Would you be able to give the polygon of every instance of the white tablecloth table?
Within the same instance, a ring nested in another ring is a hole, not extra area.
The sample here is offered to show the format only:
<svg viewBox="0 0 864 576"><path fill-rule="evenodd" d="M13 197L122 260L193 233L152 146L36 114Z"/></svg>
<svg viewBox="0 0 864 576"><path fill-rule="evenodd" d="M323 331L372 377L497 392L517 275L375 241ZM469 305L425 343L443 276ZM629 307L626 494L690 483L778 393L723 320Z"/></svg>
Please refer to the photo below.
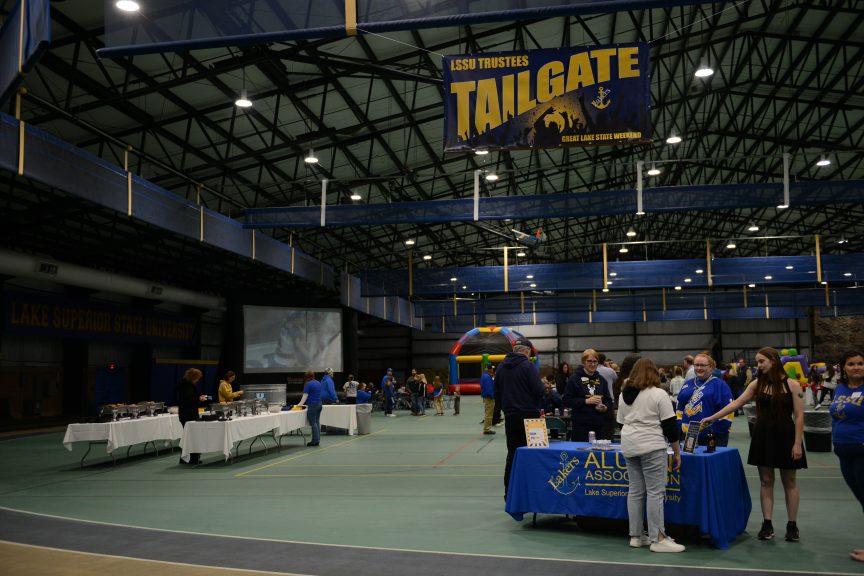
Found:
<svg viewBox="0 0 864 576"><path fill-rule="evenodd" d="M324 405L322 410L320 422L322 426L330 426L338 428L347 429L349 435L355 435L357 431L357 426L356 405L342 404L337 405Z"/></svg>
<svg viewBox="0 0 864 576"><path fill-rule="evenodd" d="M231 452L235 444L247 439L265 435L272 435L274 431L279 431L281 422L279 414L263 414L263 415L240 417L225 421L190 421L186 423L180 444L182 449L182 459L188 462L192 453L221 452L226 460L231 457Z"/></svg>
<svg viewBox="0 0 864 576"><path fill-rule="evenodd" d="M124 419L112 422L73 424L68 425L63 441L63 445L67 450L72 451L72 444L78 442L87 442L91 443L106 442L106 453L111 454L119 448L131 446L142 443L154 443L161 440L167 443L182 438L183 428L180 424L178 416L173 414L163 414L156 416L143 416L136 419ZM83 467L83 462L90 450L89 446L87 451L81 461Z"/></svg>
<svg viewBox="0 0 864 576"><path fill-rule="evenodd" d="M308 425L307 414L307 410L296 410L294 411L285 411L281 412L276 415L279 421L278 435L281 436L286 435L296 430L300 430Z"/></svg>

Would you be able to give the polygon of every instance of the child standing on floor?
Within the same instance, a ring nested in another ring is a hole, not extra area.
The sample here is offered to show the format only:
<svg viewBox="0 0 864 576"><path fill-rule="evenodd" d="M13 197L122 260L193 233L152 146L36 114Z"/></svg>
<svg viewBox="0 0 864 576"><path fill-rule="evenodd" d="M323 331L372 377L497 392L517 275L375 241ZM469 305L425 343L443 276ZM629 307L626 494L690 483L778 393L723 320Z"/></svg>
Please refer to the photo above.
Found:
<svg viewBox="0 0 864 576"><path fill-rule="evenodd" d="M454 396L453 401L454 411L454 415L459 415L460 411L461 391L460 386L456 385L454 388Z"/></svg>
<svg viewBox="0 0 864 576"><path fill-rule="evenodd" d="M433 383L433 402L436 411L436 415L444 415L443 392L443 386L441 381L440 376L435 376Z"/></svg>

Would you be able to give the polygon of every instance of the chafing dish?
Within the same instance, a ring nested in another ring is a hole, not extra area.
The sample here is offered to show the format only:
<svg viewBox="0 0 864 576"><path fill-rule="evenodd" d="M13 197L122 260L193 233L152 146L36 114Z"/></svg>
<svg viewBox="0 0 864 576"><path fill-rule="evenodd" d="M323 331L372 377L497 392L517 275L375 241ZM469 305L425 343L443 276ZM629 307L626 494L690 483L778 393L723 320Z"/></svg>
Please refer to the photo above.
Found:
<svg viewBox="0 0 864 576"><path fill-rule="evenodd" d="M128 414L129 410L127 404L108 404L100 407L100 416L105 417L109 417L113 421L117 421L121 417Z"/></svg>

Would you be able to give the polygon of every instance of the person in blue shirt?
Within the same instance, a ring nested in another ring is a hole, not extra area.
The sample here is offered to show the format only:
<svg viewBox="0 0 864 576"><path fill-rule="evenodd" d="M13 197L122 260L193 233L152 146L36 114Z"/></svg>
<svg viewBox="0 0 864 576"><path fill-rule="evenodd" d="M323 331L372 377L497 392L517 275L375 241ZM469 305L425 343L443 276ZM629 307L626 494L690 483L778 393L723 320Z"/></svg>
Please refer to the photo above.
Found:
<svg viewBox="0 0 864 576"><path fill-rule="evenodd" d="M690 421L698 422L722 409L733 400L731 390L727 384L720 378L712 374L717 364L706 352L695 355L693 366L695 377L686 381L679 392L676 415L680 424L682 437L686 437ZM706 445L709 432L714 434L715 441L717 446L727 446L733 413L723 418L712 421L710 425L704 426L698 437L698 445Z"/></svg>
<svg viewBox="0 0 864 576"><path fill-rule="evenodd" d="M307 443L307 446L318 446L320 442L320 417L322 409L322 393L323 387L321 382L315 379L315 374L311 371L304 372L304 383L303 395L298 404L307 406L307 416L312 432L312 441Z"/></svg>
<svg viewBox="0 0 864 576"><path fill-rule="evenodd" d="M383 394L384 402L385 415L389 417L396 417L393 413L393 409L395 401L395 386L396 382L392 368L388 368L386 373L381 382L381 389Z"/></svg>
<svg viewBox="0 0 864 576"><path fill-rule="evenodd" d="M327 367L321 381L323 387L322 400L322 404L338 404L339 402L335 388L335 384L332 377L333 375L333 369Z"/></svg>
<svg viewBox="0 0 864 576"><path fill-rule="evenodd" d="M864 354L859 351L852 351L844 354L840 364L841 380L836 387L830 409L832 417L832 435L835 453L839 459L841 472L845 481L859 502L864 508ZM856 549L849 553L853 560L864 562L864 549Z"/></svg>
<svg viewBox="0 0 864 576"><path fill-rule="evenodd" d="M480 381L480 394L483 402L484 410L483 434L496 434L492 429L495 403L494 372L495 367L491 363L487 365L486 370L482 375Z"/></svg>
<svg viewBox="0 0 864 576"><path fill-rule="evenodd" d="M368 404L372 402L372 394L367 391L366 383L360 383L357 393L357 404Z"/></svg>

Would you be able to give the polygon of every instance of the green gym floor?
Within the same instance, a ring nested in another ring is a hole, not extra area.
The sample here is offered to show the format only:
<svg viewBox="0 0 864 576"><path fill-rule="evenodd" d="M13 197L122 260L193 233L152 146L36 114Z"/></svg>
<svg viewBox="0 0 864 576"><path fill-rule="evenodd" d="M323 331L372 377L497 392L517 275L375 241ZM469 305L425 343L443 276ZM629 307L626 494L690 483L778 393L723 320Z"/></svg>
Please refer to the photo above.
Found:
<svg viewBox="0 0 864 576"><path fill-rule="evenodd" d="M841 478L834 454L808 452L809 469L799 473L801 541L789 544L782 539L786 518L782 488L777 478L774 521L779 537L767 543L755 539L761 520L756 469L745 465L754 509L747 529L726 551L713 550L704 539L681 540L688 548L682 555L657 554L627 547L626 531L586 530L562 517L542 516L533 528L530 519L518 523L504 512L502 477L506 448L503 426L495 436L481 435L482 406L478 397L464 397L461 415L413 417L402 410L395 419L373 413L372 434L363 436L322 435L320 448L303 447L301 436L285 436L281 452L257 450L226 464L215 454L205 454L203 466L178 466L179 451L142 455L139 447L114 466L101 445L94 447L82 470L78 465L87 445L77 444L71 453L62 447L62 430L0 440L0 542L0 562L4 574L76 574L74 557L92 567L96 556L146 559L200 566L232 566L239 569L312 574L397 574L408 564L413 574L453 574L456 566L495 566L498 574L518 574L541 561L546 573L664 574L684 570L703 574L717 569L753 573L773 571L819 574L862 574L864 566L847 558L849 550L864 546L864 514ZM749 440L743 418L734 424L731 442L746 457ZM274 559L263 543L288 546L285 557ZM174 549L187 537L196 554ZM316 564L294 563L294 559L314 555ZM168 569L143 569L140 573L168 573ZM58 551L76 552L56 562ZM152 539L155 549L140 548ZM9 562L21 553L25 562ZM131 559L121 571L130 574Z"/></svg>

